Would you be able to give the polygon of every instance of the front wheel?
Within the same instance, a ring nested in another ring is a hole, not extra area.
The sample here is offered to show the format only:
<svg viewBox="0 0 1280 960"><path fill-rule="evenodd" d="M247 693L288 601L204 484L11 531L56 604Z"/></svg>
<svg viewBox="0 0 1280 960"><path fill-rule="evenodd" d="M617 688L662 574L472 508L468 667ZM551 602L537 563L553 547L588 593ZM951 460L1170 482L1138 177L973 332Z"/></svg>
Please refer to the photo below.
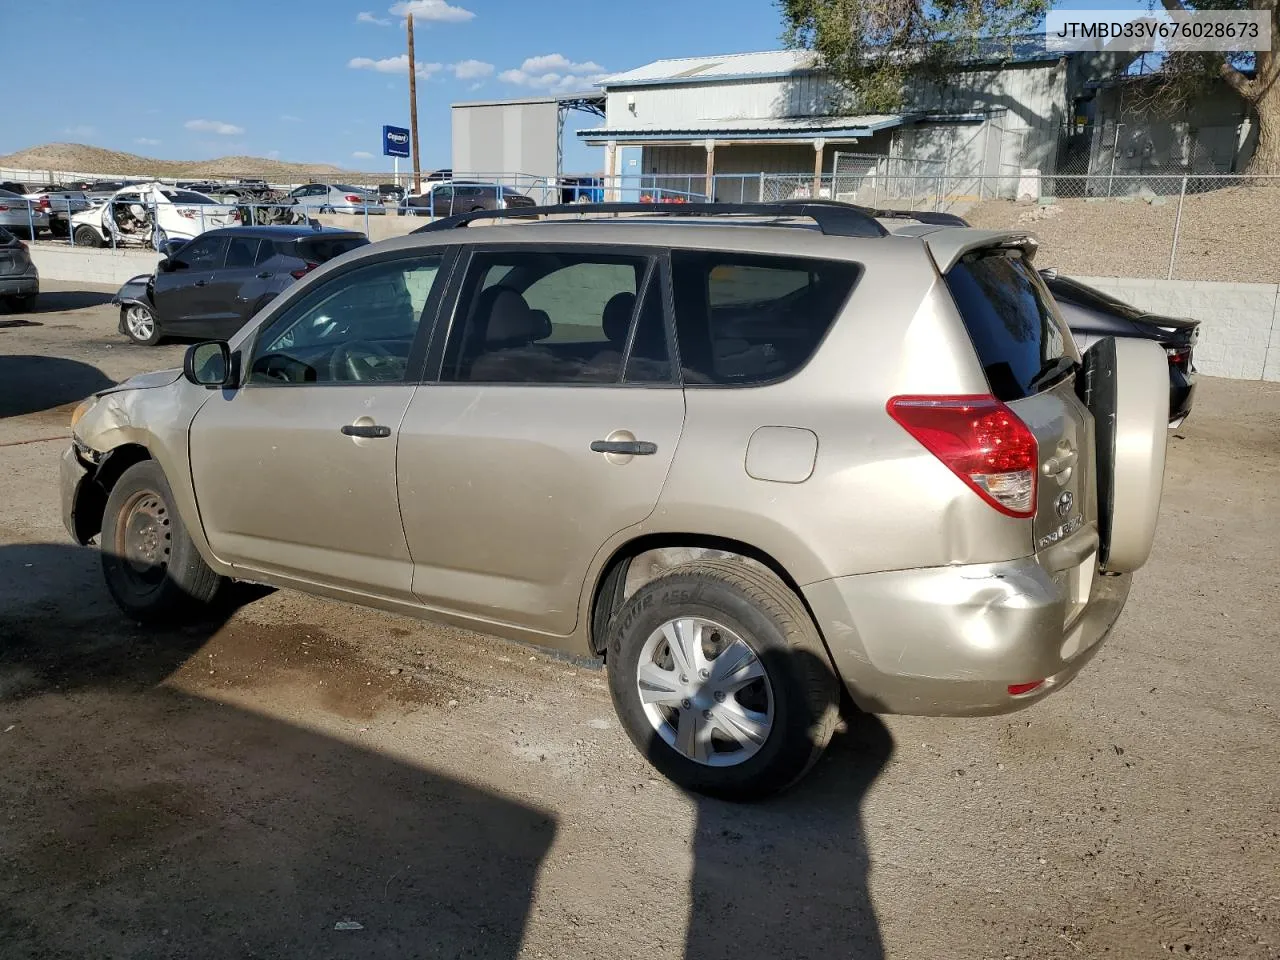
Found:
<svg viewBox="0 0 1280 960"><path fill-rule="evenodd" d="M147 306L140 304L129 304L121 307L122 325L125 333L132 341L141 345L151 346L157 344L163 336L154 312Z"/></svg>
<svg viewBox="0 0 1280 960"><path fill-rule="evenodd" d="M173 493L159 464L151 459L132 465L121 475L107 497L102 526L102 564L108 591L125 614L141 622L193 621L202 616L225 582L200 557L175 507Z"/></svg>
<svg viewBox="0 0 1280 960"><path fill-rule="evenodd" d="M750 800L776 793L798 780L814 764L830 740L838 717L839 685L810 616L796 595L770 572L741 562L716 560L681 565L640 589L609 622L607 654L609 682L616 713L633 742L662 774L685 789L730 800Z"/></svg>

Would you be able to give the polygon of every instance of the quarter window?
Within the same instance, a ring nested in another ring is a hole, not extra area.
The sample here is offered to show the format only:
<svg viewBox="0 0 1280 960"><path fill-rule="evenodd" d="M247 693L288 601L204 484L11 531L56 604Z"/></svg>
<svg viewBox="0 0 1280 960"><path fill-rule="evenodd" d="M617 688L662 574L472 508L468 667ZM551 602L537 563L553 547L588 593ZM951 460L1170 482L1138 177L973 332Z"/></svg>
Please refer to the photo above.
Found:
<svg viewBox="0 0 1280 960"><path fill-rule="evenodd" d="M860 266L849 262L697 251L672 252L673 285L682 376L687 385L751 385L775 381L791 375L810 359L846 302L858 278Z"/></svg>

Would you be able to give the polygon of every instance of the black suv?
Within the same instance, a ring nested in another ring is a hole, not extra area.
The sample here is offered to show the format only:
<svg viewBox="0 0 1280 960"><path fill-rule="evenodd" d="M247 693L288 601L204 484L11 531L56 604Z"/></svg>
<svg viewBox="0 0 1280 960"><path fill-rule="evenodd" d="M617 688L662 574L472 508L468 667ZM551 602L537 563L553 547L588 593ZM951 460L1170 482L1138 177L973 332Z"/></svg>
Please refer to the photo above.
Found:
<svg viewBox="0 0 1280 960"><path fill-rule="evenodd" d="M239 226L209 231L172 250L153 273L130 278L111 301L120 307L119 331L138 343L152 345L167 336L229 338L262 307L298 279L329 260L369 242L363 233L338 229L294 226Z"/></svg>

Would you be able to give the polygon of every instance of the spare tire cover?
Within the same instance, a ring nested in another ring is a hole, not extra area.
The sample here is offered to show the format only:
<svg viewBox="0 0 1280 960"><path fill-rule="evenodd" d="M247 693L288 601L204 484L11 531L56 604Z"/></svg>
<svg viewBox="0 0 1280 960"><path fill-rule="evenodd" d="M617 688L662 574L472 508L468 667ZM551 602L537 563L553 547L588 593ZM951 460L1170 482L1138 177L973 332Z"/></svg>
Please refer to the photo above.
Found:
<svg viewBox="0 0 1280 960"><path fill-rule="evenodd" d="M1163 349L1151 340L1108 337L1091 346L1084 356L1084 395L1095 421L1100 566L1108 572L1127 573L1138 569L1146 563L1153 543L1162 491L1168 429L1169 389L1168 361Z"/></svg>

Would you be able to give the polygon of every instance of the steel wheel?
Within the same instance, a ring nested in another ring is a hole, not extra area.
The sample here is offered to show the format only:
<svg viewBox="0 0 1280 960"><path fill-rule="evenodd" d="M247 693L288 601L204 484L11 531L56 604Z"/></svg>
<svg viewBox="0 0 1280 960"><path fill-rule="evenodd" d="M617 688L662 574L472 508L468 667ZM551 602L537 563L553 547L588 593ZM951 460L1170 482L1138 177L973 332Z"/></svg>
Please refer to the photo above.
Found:
<svg viewBox="0 0 1280 960"><path fill-rule="evenodd" d="M151 312L146 307L136 304L127 306L125 313L125 322L127 331L132 338L140 342L147 342L153 339L155 332L155 320Z"/></svg>
<svg viewBox="0 0 1280 960"><path fill-rule="evenodd" d="M687 759L712 767L735 766L754 756L770 735L774 718L773 688L763 664L749 645L729 628L700 617L682 617L665 622L649 636L642 648L636 674L638 691L645 715L660 738Z"/></svg>
<svg viewBox="0 0 1280 960"><path fill-rule="evenodd" d="M172 552L172 539L171 522L166 505L158 493L150 490L140 490L132 495L120 511L117 518L115 542L119 555L125 562L125 567L141 586L152 588L159 586L164 580Z"/></svg>

